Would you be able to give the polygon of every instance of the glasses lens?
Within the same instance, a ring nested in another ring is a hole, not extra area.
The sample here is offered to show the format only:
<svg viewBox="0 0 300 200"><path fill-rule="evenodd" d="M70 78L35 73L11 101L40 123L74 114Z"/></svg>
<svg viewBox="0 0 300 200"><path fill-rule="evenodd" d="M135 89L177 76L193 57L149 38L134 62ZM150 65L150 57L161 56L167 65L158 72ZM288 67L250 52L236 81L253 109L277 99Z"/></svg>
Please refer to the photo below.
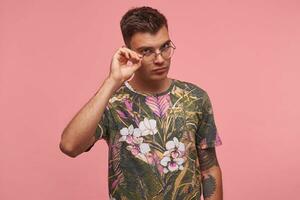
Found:
<svg viewBox="0 0 300 200"><path fill-rule="evenodd" d="M174 49L171 47L169 47L165 49L161 52L161 54L164 59L168 59L171 58L172 54L173 56Z"/></svg>
<svg viewBox="0 0 300 200"><path fill-rule="evenodd" d="M149 62L155 59L155 54L153 51L152 53L145 55L144 55L143 59L145 60L143 61Z"/></svg>
<svg viewBox="0 0 300 200"><path fill-rule="evenodd" d="M164 59L168 59L171 58L174 52L174 47L170 46L171 47L168 47L164 49L161 50L161 55ZM143 58L145 62L150 62L154 60L156 56L156 53L154 52L150 52L146 54L144 54Z"/></svg>

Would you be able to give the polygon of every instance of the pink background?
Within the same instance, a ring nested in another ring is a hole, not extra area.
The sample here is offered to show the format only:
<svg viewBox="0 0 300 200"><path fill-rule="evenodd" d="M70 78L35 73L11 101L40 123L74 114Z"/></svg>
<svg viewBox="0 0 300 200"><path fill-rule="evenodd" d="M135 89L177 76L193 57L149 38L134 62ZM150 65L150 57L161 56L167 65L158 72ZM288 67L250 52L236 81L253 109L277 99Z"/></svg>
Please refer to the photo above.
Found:
<svg viewBox="0 0 300 200"><path fill-rule="evenodd" d="M172 63L169 76L194 83L207 91L213 104L215 120L224 144L216 149L223 174L224 200L268 200L297 199L300 185L300 158L299 153L300 116L299 71L300 63L300 2L296 0L200 1L110 1L82 1L76 0L42 1L0 0L0 127L0 200L28 199L33 200L61 200L65 199L84 200L108 199L107 174L107 147L103 141L97 143L89 153L82 154L74 159L61 153L58 146L62 130L79 109L84 105L100 86L104 78L108 75L111 56L123 43L119 26L120 17L132 6L149 5L159 9L168 18L171 38L177 47Z"/></svg>

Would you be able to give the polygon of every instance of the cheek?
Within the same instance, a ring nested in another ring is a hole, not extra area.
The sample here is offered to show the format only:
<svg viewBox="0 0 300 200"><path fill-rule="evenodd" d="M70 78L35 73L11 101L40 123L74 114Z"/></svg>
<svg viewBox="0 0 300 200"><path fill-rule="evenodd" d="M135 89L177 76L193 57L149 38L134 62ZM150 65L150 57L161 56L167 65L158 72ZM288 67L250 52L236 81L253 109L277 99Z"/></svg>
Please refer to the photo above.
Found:
<svg viewBox="0 0 300 200"><path fill-rule="evenodd" d="M170 66L171 60L171 59L167 60L166 61L166 65L169 66Z"/></svg>
<svg viewBox="0 0 300 200"><path fill-rule="evenodd" d="M151 71L151 68L154 67L150 64L145 64L143 63L141 67L140 66L139 71L143 72L147 72Z"/></svg>
<svg viewBox="0 0 300 200"><path fill-rule="evenodd" d="M148 72L144 70L146 69L144 68L146 67L142 66L136 71L135 70L135 74L138 75L142 75Z"/></svg>

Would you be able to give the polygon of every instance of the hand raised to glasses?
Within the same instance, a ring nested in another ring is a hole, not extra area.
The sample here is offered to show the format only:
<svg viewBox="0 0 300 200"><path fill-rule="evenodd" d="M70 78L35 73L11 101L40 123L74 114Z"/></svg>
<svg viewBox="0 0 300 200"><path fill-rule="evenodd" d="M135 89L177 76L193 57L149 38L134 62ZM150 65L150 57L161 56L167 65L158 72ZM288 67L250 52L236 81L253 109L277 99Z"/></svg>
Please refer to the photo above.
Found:
<svg viewBox="0 0 300 200"><path fill-rule="evenodd" d="M136 52L129 49L125 47L120 47L113 56L112 58L109 77L117 81L121 84L125 81L129 79L140 66L141 66L142 56ZM130 65L126 64L129 60L132 64Z"/></svg>

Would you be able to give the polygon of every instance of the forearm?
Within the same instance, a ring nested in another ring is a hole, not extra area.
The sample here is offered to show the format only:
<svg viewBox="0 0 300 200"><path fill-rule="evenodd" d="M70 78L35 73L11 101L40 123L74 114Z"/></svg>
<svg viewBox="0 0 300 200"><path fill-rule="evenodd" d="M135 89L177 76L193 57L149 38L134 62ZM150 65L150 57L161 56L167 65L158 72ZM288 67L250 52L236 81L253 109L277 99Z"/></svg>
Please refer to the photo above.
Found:
<svg viewBox="0 0 300 200"><path fill-rule="evenodd" d="M113 93L118 87L119 85L110 79L108 77L103 83L100 88L97 92L79 111L68 124L64 130L61 137L60 148L64 153L72 157L74 157L83 152L89 143L90 143L91 139L94 135L97 125L103 114L109 100Z"/></svg>
<svg viewBox="0 0 300 200"><path fill-rule="evenodd" d="M203 194L204 200L223 200L222 178L221 168L220 168L216 155L215 148L209 148L205 149L199 149L200 168L202 180Z"/></svg>
<svg viewBox="0 0 300 200"><path fill-rule="evenodd" d="M219 166L216 166L212 167L208 170L204 172L201 173L202 178L203 194L204 200L223 200L223 194L222 179L222 175L221 170Z"/></svg>

